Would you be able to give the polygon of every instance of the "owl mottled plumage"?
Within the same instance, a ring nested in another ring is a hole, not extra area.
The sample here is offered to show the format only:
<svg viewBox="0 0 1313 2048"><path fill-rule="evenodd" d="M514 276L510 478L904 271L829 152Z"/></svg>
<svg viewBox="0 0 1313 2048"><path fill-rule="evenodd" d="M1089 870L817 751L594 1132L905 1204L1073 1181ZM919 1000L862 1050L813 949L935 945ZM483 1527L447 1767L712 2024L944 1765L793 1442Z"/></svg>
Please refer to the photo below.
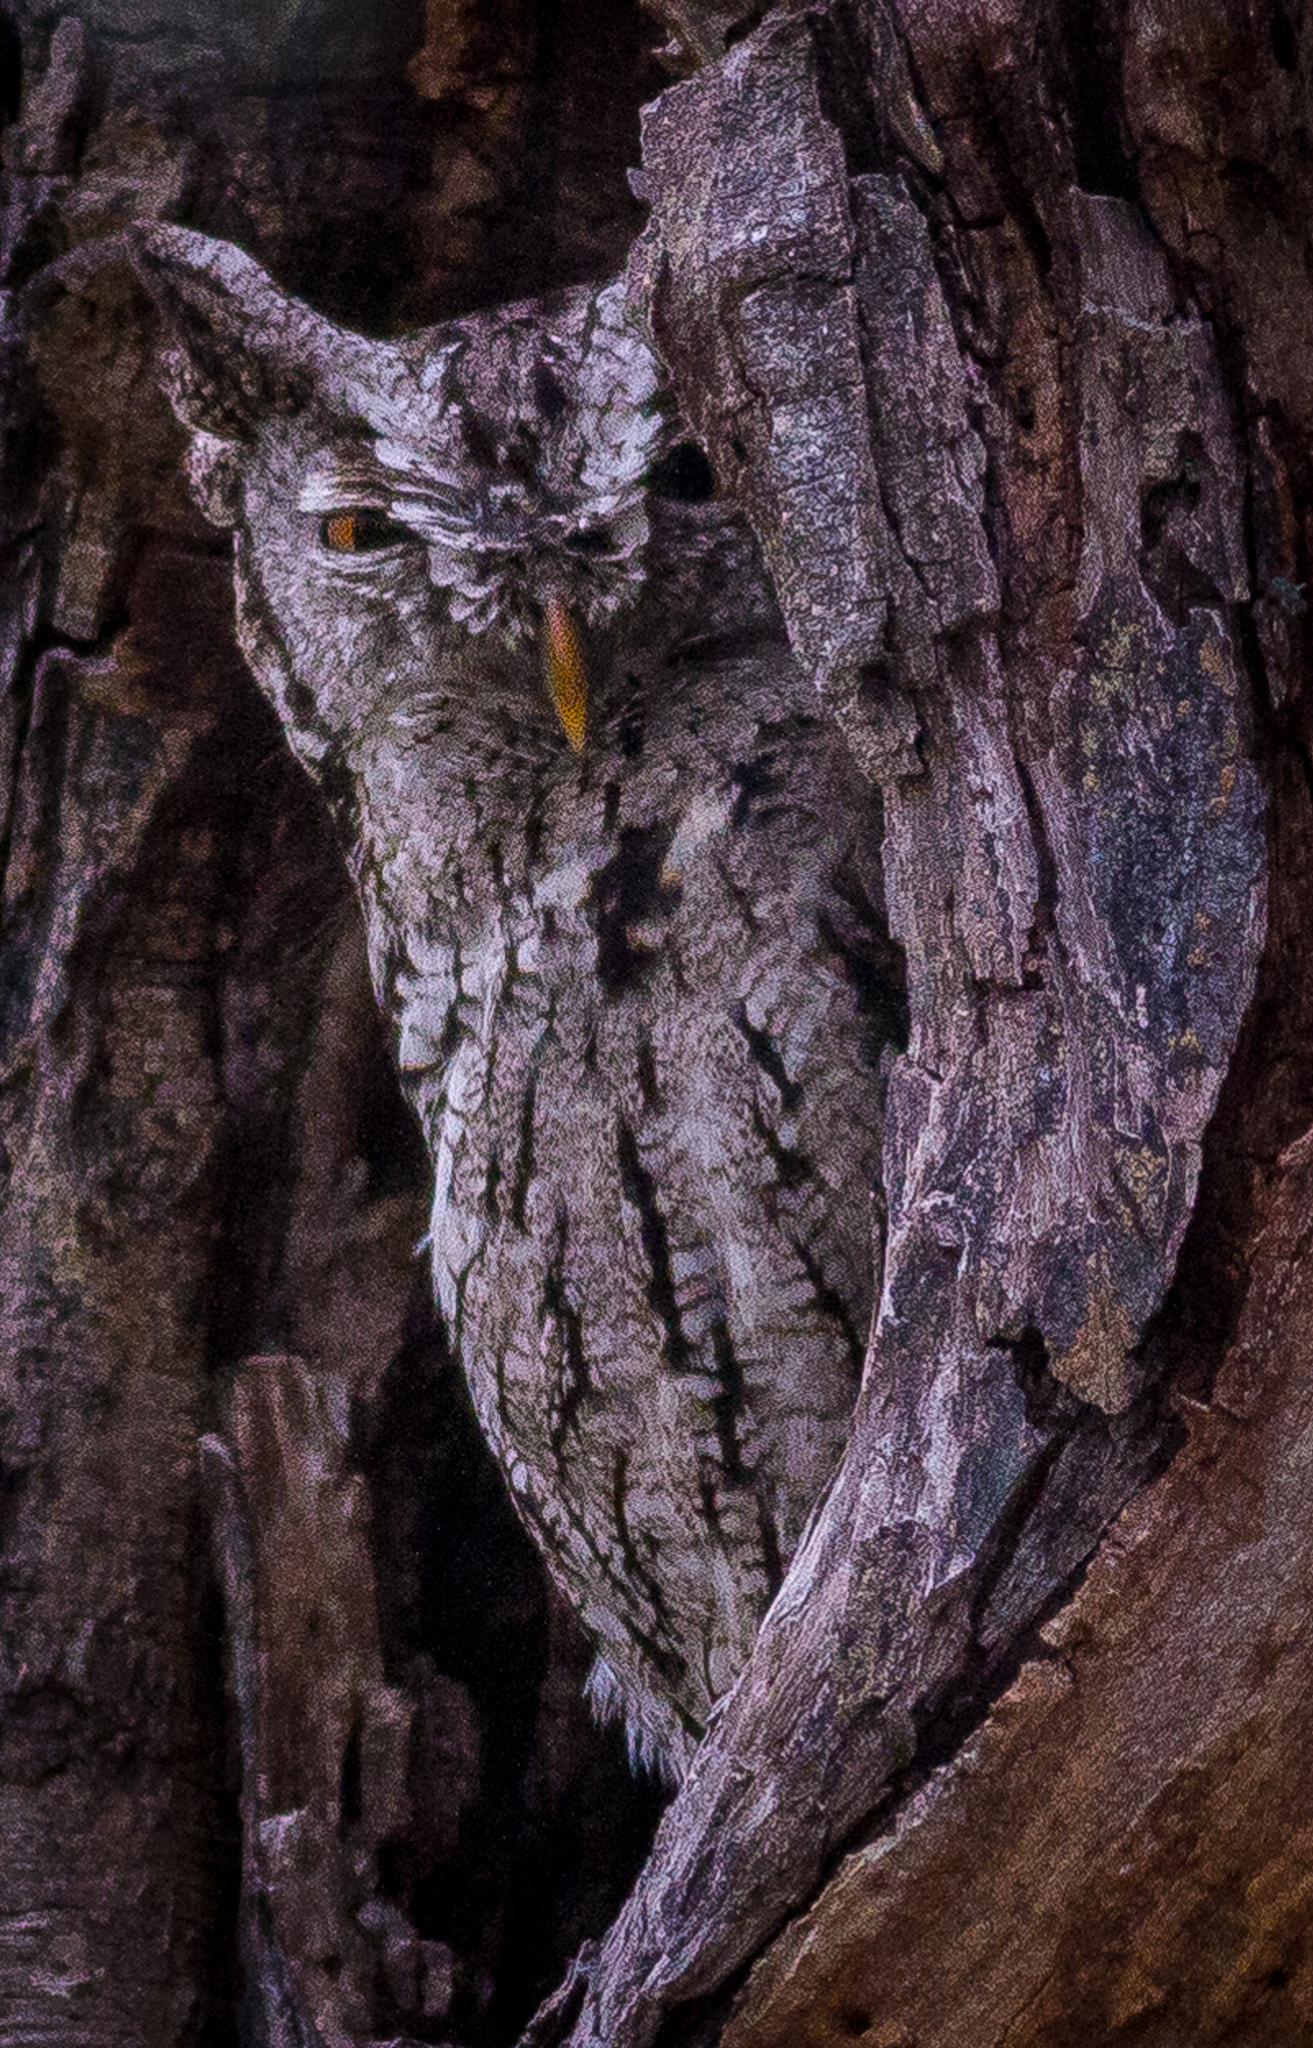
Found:
<svg viewBox="0 0 1313 2048"><path fill-rule="evenodd" d="M169 317L171 396L193 433L192 476L211 517L235 525L239 631L248 659L343 825L366 913L373 968L436 1169L431 1248L437 1293L484 1428L526 1522L597 1645L593 1699L624 1714L634 1751L676 1772L735 1674L844 1443L872 1310L872 1202L881 1146L880 1053L899 1025L900 1001L882 905L879 810L790 655L753 539L740 517L703 492L696 455L672 456L655 360L620 283L469 318L392 345L349 336L281 295L247 257L179 229L143 234L136 260ZM547 618L574 621L588 666L587 723L572 746L541 665Z"/></svg>

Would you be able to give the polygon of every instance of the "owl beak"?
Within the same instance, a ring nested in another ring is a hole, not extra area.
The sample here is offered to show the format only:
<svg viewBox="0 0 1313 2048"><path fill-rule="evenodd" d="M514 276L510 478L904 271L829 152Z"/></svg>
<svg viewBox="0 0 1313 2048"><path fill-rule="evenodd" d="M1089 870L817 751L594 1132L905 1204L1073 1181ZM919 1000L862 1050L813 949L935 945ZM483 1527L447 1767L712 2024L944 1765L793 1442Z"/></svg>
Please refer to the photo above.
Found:
<svg viewBox="0 0 1313 2048"><path fill-rule="evenodd" d="M571 748L577 753L583 750L587 726L587 679L580 636L567 605L558 597L550 596L544 601L541 633L545 679L548 695Z"/></svg>

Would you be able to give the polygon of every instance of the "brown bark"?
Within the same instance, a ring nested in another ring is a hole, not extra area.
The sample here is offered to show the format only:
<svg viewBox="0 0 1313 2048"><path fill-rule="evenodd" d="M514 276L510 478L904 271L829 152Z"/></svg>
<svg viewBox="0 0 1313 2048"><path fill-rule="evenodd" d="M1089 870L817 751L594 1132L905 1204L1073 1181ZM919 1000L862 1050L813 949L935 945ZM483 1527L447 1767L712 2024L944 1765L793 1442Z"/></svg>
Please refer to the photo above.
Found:
<svg viewBox="0 0 1313 2048"><path fill-rule="evenodd" d="M1304 1138L1286 1150L1270 1182L1239 1329L1206 1406L1190 1412L1187 1443L1160 1484L1125 1512L1073 1601L1041 1631L1016 1681L954 1760L911 1799L893 1828L845 1861L816 1905L767 1953L723 2037L727 2048L805 2048L857 2039L884 2044L1005 2042L1012 2048L1071 2042L1293 2043L1313 2025L1313 1960L1309 1946L1310 1820L1307 1472L1310 1447L1307 1382L1309 1158Z"/></svg>
<svg viewBox="0 0 1313 2048"><path fill-rule="evenodd" d="M305 2037L508 2040L584 1935L601 1935L646 1845L656 1806L592 1732L577 1695L585 1656L506 1509L446 1372L415 1247L427 1226L424 1164L387 1065L336 846L232 644L228 567L184 500L178 443L146 362L146 311L121 267L62 283L54 265L134 217L179 219L251 247L283 285L375 333L634 264L688 417L758 530L796 651L882 792L891 919L907 953L913 1039L893 1080L885 1305L848 1463L599 1956L536 2037L624 2043L1303 2041L1311 2008L1303 1700L1307 1690L1306 1135L1313 1109L1305 580L1313 376L1309 368L1310 84L1313 31L1301 0L837 0L810 12L691 0L195 13L86 6L13 17L25 72L6 140L0 333L0 2030L16 2039L161 2042Z"/></svg>
<svg viewBox="0 0 1313 2048"><path fill-rule="evenodd" d="M644 52L636 23L607 59L580 13L565 16L566 89L528 11L514 36L445 54L415 9L327 9L317 18L110 8L18 17L24 92L4 141L4 254L11 297L4 331L2 940L3 1092L0 1391L0 2030L6 2038L107 2043L254 2039L287 2021L275 1979L328 2040L455 2024L464 2038L507 2037L583 1935L604 1925L641 1856L655 1799L630 1781L617 1742L594 1737L579 1693L588 1654L519 1533L441 1349L417 1247L429 1220L423 1155L390 1071L339 851L234 648L230 568L181 487L178 435L144 360L144 305L123 274L100 269L80 294L47 288L51 262L136 217L175 214L249 241L296 287L359 325L395 323L517 289L527 258L552 277L613 268L639 215L621 176L639 89L614 83ZM518 129L504 148L494 84L508 64L518 80ZM489 173L473 197L451 170L455 132ZM546 165L532 214L515 198Z"/></svg>

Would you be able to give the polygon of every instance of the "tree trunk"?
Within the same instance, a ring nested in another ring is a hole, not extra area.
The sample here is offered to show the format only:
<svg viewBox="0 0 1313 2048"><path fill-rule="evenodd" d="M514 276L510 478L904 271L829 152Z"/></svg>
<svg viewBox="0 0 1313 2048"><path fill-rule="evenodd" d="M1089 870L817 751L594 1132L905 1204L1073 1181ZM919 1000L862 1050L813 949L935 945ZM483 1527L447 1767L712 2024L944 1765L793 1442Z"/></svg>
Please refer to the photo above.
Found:
<svg viewBox="0 0 1313 2048"><path fill-rule="evenodd" d="M229 562L182 487L176 430L145 358L142 297L107 270L80 296L46 289L54 262L137 216L173 215L248 241L295 287L358 326L393 325L619 262L640 212L622 183L646 72L638 23L619 23L620 53L590 50L587 19L562 12L553 39L513 0L501 21L339 5L308 15L105 6L55 23L34 8L6 28L24 83L5 142L4 564L3 1061L0 1767L0 2033L13 2041L93 2043L299 2039L300 2012L325 2042L454 2027L465 2040L506 2040L633 1880L659 1800L591 1726L580 1694L588 1653L519 1530L440 1341L418 1245L428 1226L427 1164L389 1063L340 849L235 649ZM253 1857L274 1906L258 1913Z"/></svg>
<svg viewBox="0 0 1313 2048"><path fill-rule="evenodd" d="M621 0L224 13L104 3L61 19L19 8L0 38L21 77L5 139L2 707L0 1586L0 2018L6 2039L41 2042L512 2040L585 1937L596 1938L524 2039L601 2044L1299 2042L1313 2025L1306 1696L1308 1144L1313 1098L1304 576L1313 376L1308 349L1312 28L1301 2L832 0L814 9L660 0L673 86L647 55L655 23ZM136 217L226 234L340 323L378 333L615 270L627 259L688 419L760 539L794 648L883 802L889 920L906 956L912 1039L890 1075L883 1292L847 1458L666 1818L580 1705L586 1650L514 1522L441 1345L422 1262L427 1166L389 1067L339 849L233 647L228 565L183 495L177 435L155 390L145 304L123 267L84 251Z"/></svg>

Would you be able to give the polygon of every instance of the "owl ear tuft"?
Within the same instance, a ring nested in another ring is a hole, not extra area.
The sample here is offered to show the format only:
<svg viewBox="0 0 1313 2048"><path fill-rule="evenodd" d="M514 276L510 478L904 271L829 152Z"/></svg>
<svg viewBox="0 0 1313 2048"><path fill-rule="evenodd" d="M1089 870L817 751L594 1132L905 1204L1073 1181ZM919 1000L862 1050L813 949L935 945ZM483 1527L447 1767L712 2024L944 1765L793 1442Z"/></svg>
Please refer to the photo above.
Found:
<svg viewBox="0 0 1313 2048"><path fill-rule="evenodd" d="M280 291L255 261L231 244L171 225L145 224L132 228L126 237L133 267L161 314L164 331L160 380L176 414L197 439L190 467L198 496L205 502L220 454L205 442L249 443L267 416L302 410L315 390L314 362L321 329L335 335L329 323Z"/></svg>

